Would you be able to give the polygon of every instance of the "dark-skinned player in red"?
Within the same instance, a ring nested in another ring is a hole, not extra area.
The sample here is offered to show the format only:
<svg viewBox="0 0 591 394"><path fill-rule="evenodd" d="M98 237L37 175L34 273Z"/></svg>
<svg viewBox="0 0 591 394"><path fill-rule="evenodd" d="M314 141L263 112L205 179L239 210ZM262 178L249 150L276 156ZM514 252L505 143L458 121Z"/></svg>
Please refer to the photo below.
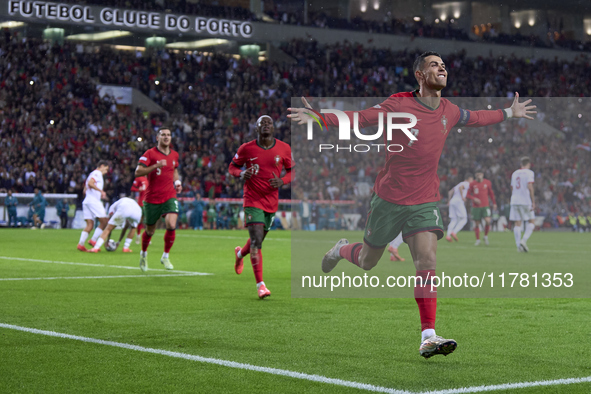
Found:
<svg viewBox="0 0 591 394"><path fill-rule="evenodd" d="M412 68L419 86L417 91L394 94L380 104L365 110L358 111L359 129L378 124L380 116L395 112L410 113L417 117L417 122L411 131L417 140L412 139L401 131L392 132L392 141L386 140L386 144L399 144L405 148L399 152L384 151L386 158L384 166L378 174L373 188L374 193L364 235L364 242L349 244L346 239L341 239L322 259L322 271L327 273L333 270L341 259L345 259L365 270L370 270L377 264L389 242L402 231L404 241L408 244L416 270L417 279L414 294L418 306L422 329L419 354L426 358L439 354L448 355L456 349L456 341L438 336L435 332L437 292L431 290L431 279L435 274L437 241L444 236L441 217L437 204L440 199L437 169L444 144L451 128L455 126L483 126L498 123L510 117L533 119L529 115L534 113L535 106L527 106L531 100L520 103L517 92L511 107L503 110L473 111L462 109L441 96L441 90L446 87L448 73L440 55L435 52L426 52L416 58ZM303 125L311 121L311 107L303 97L304 108L288 108L292 122ZM338 126L338 118L332 114L324 114L328 126ZM354 112L344 111L350 120L352 128Z"/></svg>
<svg viewBox="0 0 591 394"><path fill-rule="evenodd" d="M167 270L172 270L173 266L169 259L169 252L174 243L176 226L179 209L177 194L182 192L182 185L178 175L179 157L178 153L171 148L171 130L164 126L159 129L157 139L158 145L145 152L140 158L135 173L135 177L147 176L149 183L144 203L143 212L146 228L142 236L142 250L140 254L140 269L145 272L148 268L147 261L147 250L152 236L154 235L157 221L163 216L165 220L166 230L164 237L164 252L161 258L161 262Z"/></svg>
<svg viewBox="0 0 591 394"><path fill-rule="evenodd" d="M274 127L272 118L266 114L257 119L256 127L258 138L240 146L229 167L229 172L234 176L244 179L244 207L245 221L250 236L243 248L235 247L235 272L240 275L243 270L243 258L250 253L250 258L257 285L258 297L262 299L270 296L271 292L267 289L263 280L263 270L262 243L271 227L275 214L278 209L278 191L280 187L291 182L293 174L293 164L291 148L288 144L274 138ZM286 174L281 178L282 168L286 169Z"/></svg>
<svg viewBox="0 0 591 394"><path fill-rule="evenodd" d="M471 214L475 224L474 230L476 239L475 246L480 245L480 227L483 217L485 221L484 236L485 245L489 245L488 234L490 230L491 220L491 212L489 200L493 202L493 210L497 208L495 197L490 180L484 178L483 170L479 169L475 171L475 179L470 183L466 197L468 199L472 201Z"/></svg>

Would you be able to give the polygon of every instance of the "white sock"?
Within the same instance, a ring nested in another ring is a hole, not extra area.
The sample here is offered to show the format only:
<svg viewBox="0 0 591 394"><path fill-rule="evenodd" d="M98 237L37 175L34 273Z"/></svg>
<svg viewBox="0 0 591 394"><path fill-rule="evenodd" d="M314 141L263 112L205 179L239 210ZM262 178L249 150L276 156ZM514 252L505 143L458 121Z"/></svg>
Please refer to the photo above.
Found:
<svg viewBox="0 0 591 394"><path fill-rule="evenodd" d="M131 246L132 238L126 238L124 245L124 248L129 248L130 244Z"/></svg>
<svg viewBox="0 0 591 394"><path fill-rule="evenodd" d="M169 253L164 252L162 255L162 259L169 258Z"/></svg>
<svg viewBox="0 0 591 394"><path fill-rule="evenodd" d="M86 241L88 237L89 233L85 231L82 231L79 242L80 243L78 244L83 246Z"/></svg>
<svg viewBox="0 0 591 394"><path fill-rule="evenodd" d="M140 255L143 257L147 257L147 251L140 251Z"/></svg>
<svg viewBox="0 0 591 394"><path fill-rule="evenodd" d="M259 287L266 284L262 281L260 282L258 282L257 285L257 289L261 288Z"/></svg>
<svg viewBox="0 0 591 394"><path fill-rule="evenodd" d="M95 246L92 248L99 249L100 249L104 242L105 241L101 238L99 238L96 242Z"/></svg>
<svg viewBox="0 0 591 394"><path fill-rule="evenodd" d="M435 330L433 329L427 329L423 330L421 335L422 337L421 341L423 341L426 339L431 337L432 336L436 335Z"/></svg>
<svg viewBox="0 0 591 394"><path fill-rule="evenodd" d="M528 238L529 239L533 232L535 228L535 224L528 222L525 227L525 231L523 237L523 242L527 242Z"/></svg>
<svg viewBox="0 0 591 394"><path fill-rule="evenodd" d="M448 226L447 232L447 236L450 236L451 233L454 233L455 226L458 224L457 219L454 218L453 220L452 218Z"/></svg>
<svg viewBox="0 0 591 394"><path fill-rule="evenodd" d="M395 249L396 249L403 243L403 239L402 234L401 232L394 240L390 242L390 246Z"/></svg>
<svg viewBox="0 0 591 394"><path fill-rule="evenodd" d="M467 217L462 217L458 222L452 232L456 234L462 230L466 224L468 219Z"/></svg>
<svg viewBox="0 0 591 394"><path fill-rule="evenodd" d="M242 253L241 255L241 251L242 250L238 251L237 256L239 258L243 258Z"/></svg>
<svg viewBox="0 0 591 394"><path fill-rule="evenodd" d="M519 247L521 239L521 230L522 232L521 226L514 225L514 233L516 245L517 246Z"/></svg>
<svg viewBox="0 0 591 394"><path fill-rule="evenodd" d="M94 241L97 241L100 236L103 232L103 230L98 227L95 230L93 235L91 239Z"/></svg>

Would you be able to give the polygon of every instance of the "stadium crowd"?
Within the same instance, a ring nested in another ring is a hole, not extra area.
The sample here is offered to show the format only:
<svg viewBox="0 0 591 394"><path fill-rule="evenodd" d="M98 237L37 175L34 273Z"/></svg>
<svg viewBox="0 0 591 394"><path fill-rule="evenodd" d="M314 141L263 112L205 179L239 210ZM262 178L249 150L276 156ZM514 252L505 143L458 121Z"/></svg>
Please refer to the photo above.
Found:
<svg viewBox="0 0 591 394"><path fill-rule="evenodd" d="M0 42L0 150L4 153L0 169L0 189L31 193L36 186L45 192L65 192L81 194L85 178L99 159L108 159L112 164L106 183L106 192L113 200L129 192L138 154L155 144L154 129L165 120L165 114L148 114L117 105L111 96L99 97L96 83L130 85L141 90L170 113L175 148L180 154L184 196L241 197L241 183L227 174L228 163L240 144L255 138L255 119L263 113L274 118L277 138L291 143L292 137L285 109L292 106L291 97L387 97L394 92L413 90L415 82L411 66L417 53L373 49L347 43L325 46L296 40L284 45L283 50L297 60L295 64L262 63L258 65L221 54L185 53L172 51L146 52L115 51L107 46L89 48L67 42L61 46L5 33ZM585 71L589 65L585 57L573 62L520 59L470 58L461 53L444 57L450 74L444 97L511 97L514 91L549 101L543 120L561 132L545 134L511 121L494 130L452 131L440 162L441 194L447 197L447 190L460 181L464 173L482 167L492 182L500 204L508 204L510 173L518 167L518 155L529 154L532 158L537 178L538 211L551 215L591 210L591 193L588 119L576 116L580 106L588 107L587 97L578 105L540 97L584 97L591 89L591 78ZM292 188L282 189L280 198L304 198L327 200L361 200L354 210L363 211L369 194L367 185L371 185L383 158L379 155L319 155L308 149L302 133L293 136L294 155L298 156L297 179Z"/></svg>

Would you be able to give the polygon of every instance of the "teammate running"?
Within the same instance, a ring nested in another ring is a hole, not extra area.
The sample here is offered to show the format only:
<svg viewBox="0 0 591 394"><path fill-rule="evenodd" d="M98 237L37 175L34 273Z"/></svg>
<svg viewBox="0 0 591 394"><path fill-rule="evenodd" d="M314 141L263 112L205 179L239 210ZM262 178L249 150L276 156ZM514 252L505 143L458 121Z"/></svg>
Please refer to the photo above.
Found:
<svg viewBox="0 0 591 394"><path fill-rule="evenodd" d="M77 249L84 252L88 251L84 245L90 232L94 228L95 219L99 219L99 225L95 230L93 235L89 242L93 247L107 225L108 219L104 206L100 199L106 200L107 196L103 189L104 185L103 175L107 173L109 169L109 164L105 161L99 161L96 169L90 173L85 183L84 189L86 196L82 203L83 211L83 216L86 222L86 226L81 234Z"/></svg>
<svg viewBox="0 0 591 394"><path fill-rule="evenodd" d="M510 220L514 222L514 232L515 240L518 252L530 252L526 243L532 234L535 228L534 219L535 221L535 215L534 211L535 207L534 186L534 173L531 169L531 162L529 157L523 157L521 160L521 168L513 173L511 178L512 194L511 199ZM527 221L523 237L521 240L522 221Z"/></svg>
<svg viewBox="0 0 591 394"><path fill-rule="evenodd" d="M243 270L243 258L250 253L250 258L256 280L258 295L261 299L270 296L271 292L267 289L263 280L263 270L262 243L273 223L274 217L278 207L278 189L282 186L291 182L293 174L292 168L294 164L292 159L291 146L273 137L274 127L272 118L266 114L257 119L256 127L258 138L240 146L229 167L229 171L233 176L245 179L244 188L244 207L245 221L250 236L243 248L236 246L235 251L235 272L240 275ZM283 167L287 173L280 178ZM242 170L243 165L246 169Z"/></svg>
<svg viewBox="0 0 591 394"><path fill-rule="evenodd" d="M472 200L472 217L475 223L474 229L476 238L475 246L480 245L480 227L482 219L485 219L484 238L485 245L489 245L488 234L490 230L491 220L491 212L489 198L493 203L493 209L497 210L497 206L494 194L490 180L484 178L484 174L482 170L477 170L475 174L476 179L470 182L466 198Z"/></svg>
<svg viewBox="0 0 591 394"><path fill-rule="evenodd" d="M462 230L466 223L467 223L468 217L465 205L466 197L470 184L473 180L473 176L470 174L466 174L465 179L448 192L449 204L449 213L450 221L448 228L446 239L449 242L454 242L451 240L459 241L457 233Z"/></svg>
<svg viewBox="0 0 591 394"><path fill-rule="evenodd" d="M130 198L124 197L113 204L109 209L109 216L110 218L106 227L94 246L89 252L98 253L101 247L109 238L111 232L118 226L125 226L122 232L120 239L121 240L127 229L131 229L124 245L123 252L128 253L132 252L129 248L134 236L134 233L142 217L142 211L136 201ZM119 243L117 241L115 249L118 247Z"/></svg>
<svg viewBox="0 0 591 394"><path fill-rule="evenodd" d="M136 177L147 176L149 183L144 203L144 209L146 229L142 236L142 249L140 253L140 269L145 272L148 268L147 251L151 238L154 234L157 221L161 217L165 218L166 231L164 237L164 251L160 261L169 271L174 268L169 259L169 253L174 243L176 226L179 209L178 201L175 196L183 191L178 172L179 156L177 152L171 149L171 130L167 127L160 127L157 138L158 145L145 152L140 158L135 173Z"/></svg>
<svg viewBox="0 0 591 394"><path fill-rule="evenodd" d="M434 333L437 301L437 291L431 291L430 277L435 276L437 240L443 237L443 228L437 203L440 199L437 169L443 146L451 128L455 126L483 126L497 123L511 117L524 117L530 119L535 106L527 106L531 100L520 103L517 92L511 108L502 110L472 111L462 109L441 96L441 91L447 84L447 71L440 55L434 52L425 52L416 59L413 69L420 88L416 91L394 94L379 105L358 112L358 129L377 124L388 113L397 112L412 113L418 120L412 132L416 140L411 139L403 132L393 132L389 144L399 144L405 148L400 152L385 151L386 159L385 165L376 178L369 216L366 224L364 242L350 244L343 238L323 257L322 270L326 273L332 271L340 260L344 258L365 270L370 270L377 264L388 243L402 231L404 240L408 244L416 269L417 283L414 292L420 315L422 332L421 336L420 355L426 358L439 354L446 355L454 351L457 345L456 341L442 338ZM311 108L306 99L301 98L306 108L287 108L292 113L287 116L299 124L312 123ZM325 121L332 126L339 124L339 119L334 114L324 114ZM354 112L345 111L350 121L354 121Z"/></svg>

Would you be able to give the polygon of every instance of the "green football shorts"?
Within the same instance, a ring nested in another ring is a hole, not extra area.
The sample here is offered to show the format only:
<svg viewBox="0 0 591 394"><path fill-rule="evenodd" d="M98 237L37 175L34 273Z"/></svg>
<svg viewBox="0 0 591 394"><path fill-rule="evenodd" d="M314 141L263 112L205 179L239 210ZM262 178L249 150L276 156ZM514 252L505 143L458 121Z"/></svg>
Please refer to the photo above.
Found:
<svg viewBox="0 0 591 394"><path fill-rule="evenodd" d="M275 217L275 212L266 212L258 208L252 207L244 207L245 220L246 226L257 224L264 224L264 231L270 231L272 225Z"/></svg>
<svg viewBox="0 0 591 394"><path fill-rule="evenodd" d="M490 217L491 216L491 212L490 207L474 207L471 209L472 219L478 222L482 219L486 217Z"/></svg>
<svg viewBox="0 0 591 394"><path fill-rule="evenodd" d="M144 201L143 214L144 212L144 221L146 225L150 226L155 225L159 218L164 216L170 213L176 213L178 216L179 210L179 206L177 198L172 198L161 204L152 204Z"/></svg>
<svg viewBox="0 0 591 394"><path fill-rule="evenodd" d="M375 248L382 248L386 246L399 235L402 230L403 240L422 232L434 232L437 236L438 240L442 238L444 234L441 215L436 202L427 203L416 205L399 205L384 200L374 194L371 201L371 205L365 229L364 238L365 243Z"/></svg>

